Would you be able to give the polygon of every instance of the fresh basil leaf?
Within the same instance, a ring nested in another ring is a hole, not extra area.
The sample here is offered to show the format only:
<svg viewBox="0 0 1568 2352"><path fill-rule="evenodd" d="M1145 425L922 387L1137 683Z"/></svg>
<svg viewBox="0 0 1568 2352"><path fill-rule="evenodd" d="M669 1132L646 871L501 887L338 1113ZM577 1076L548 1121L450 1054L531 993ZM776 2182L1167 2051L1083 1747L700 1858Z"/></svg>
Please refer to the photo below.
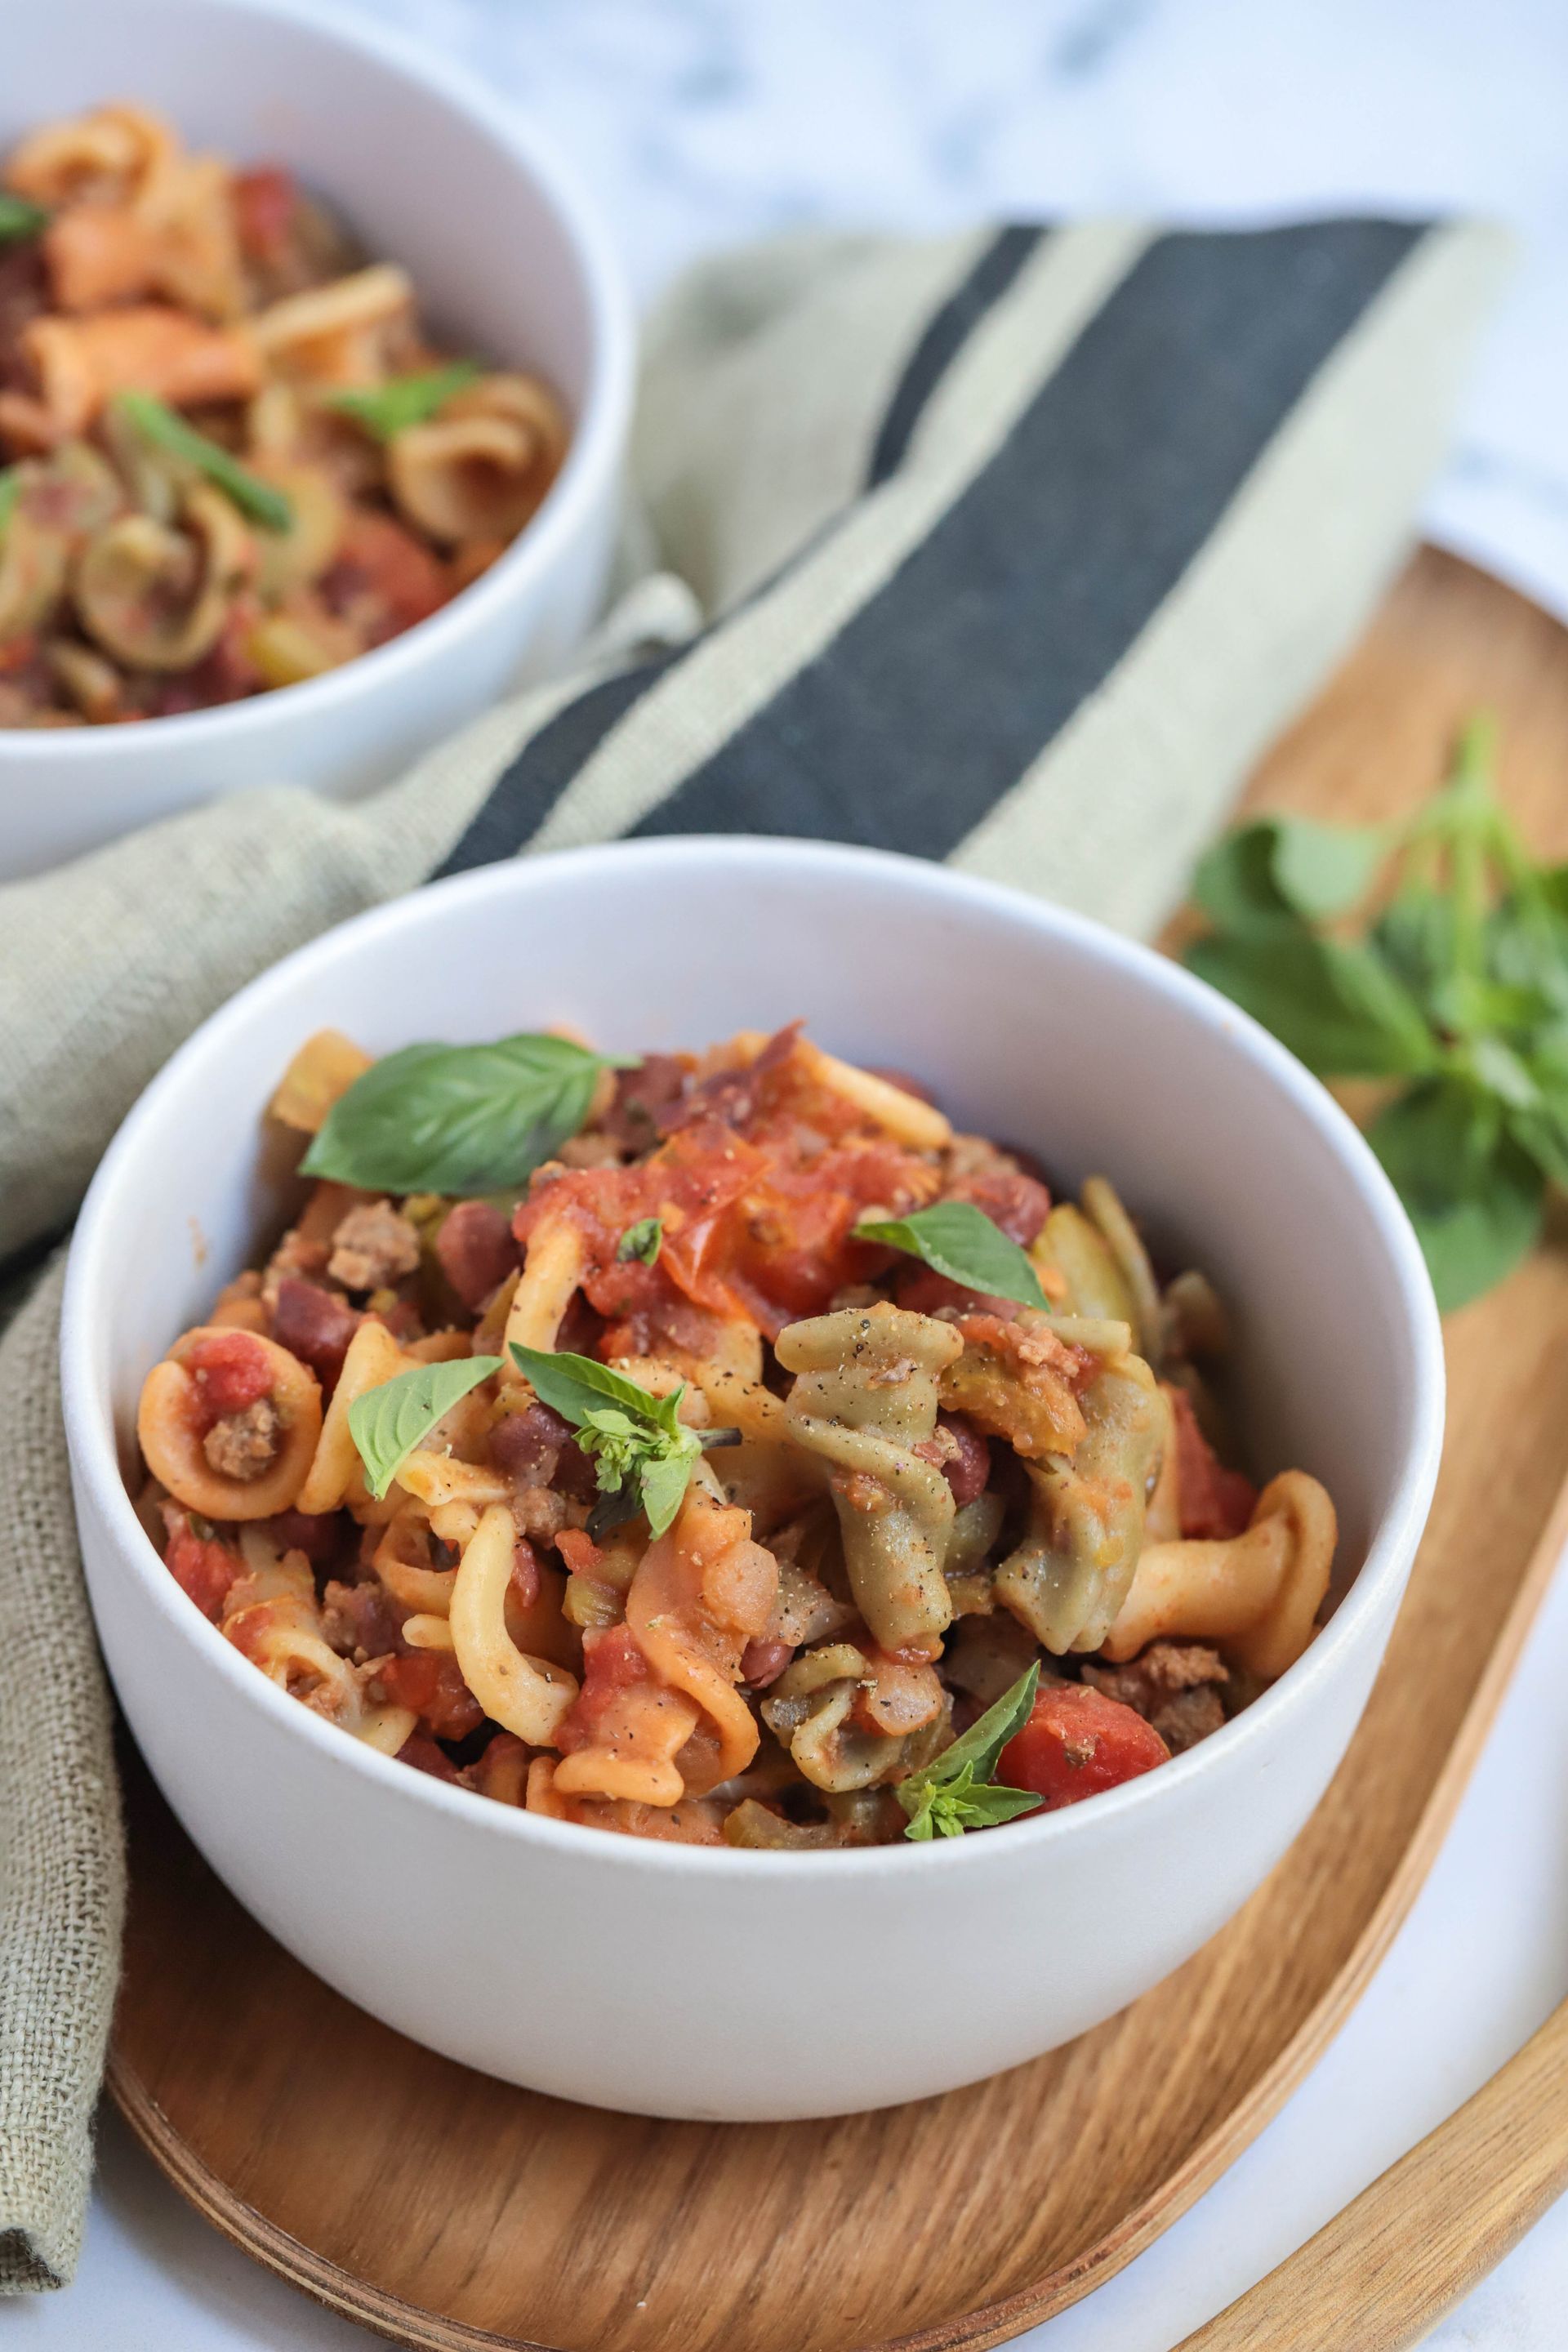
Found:
<svg viewBox="0 0 1568 2352"><path fill-rule="evenodd" d="M2 540L16 509L23 489L23 479L20 467L15 465L0 470L0 538Z"/></svg>
<svg viewBox="0 0 1568 2352"><path fill-rule="evenodd" d="M634 1419L670 1431L679 1428L678 1411L680 1391L667 1398L658 1398L628 1377L595 1360L565 1351L539 1350L512 1341L510 1352L542 1402L577 1427L608 1404Z"/></svg>
<svg viewBox="0 0 1568 2352"><path fill-rule="evenodd" d="M418 1366L362 1394L350 1404L348 1428L363 1462L370 1492L378 1499L384 1496L399 1468L440 1419L479 1383L502 1368L501 1357L480 1356Z"/></svg>
<svg viewBox="0 0 1568 2352"><path fill-rule="evenodd" d="M689 1486L692 1467L701 1449L694 1432L690 1447L645 1461L639 1471L639 1487L642 1505L653 1537L662 1536L676 1518Z"/></svg>
<svg viewBox="0 0 1568 2352"><path fill-rule="evenodd" d="M1449 980L1454 968L1454 910L1451 897L1419 879L1405 879L1373 925L1370 935L1373 945L1428 1014L1432 1013L1435 993Z"/></svg>
<svg viewBox="0 0 1568 2352"><path fill-rule="evenodd" d="M1500 1036L1483 1034L1473 1039L1468 1050L1468 1062L1478 1081L1509 1108L1524 1111L1534 1110L1540 1102L1540 1088L1525 1062Z"/></svg>
<svg viewBox="0 0 1568 2352"><path fill-rule="evenodd" d="M641 1505L637 1492L634 1488L607 1494L603 1493L590 1512L585 1524L585 1531L595 1544L616 1528L629 1522L639 1515Z"/></svg>
<svg viewBox="0 0 1568 2352"><path fill-rule="evenodd" d="M942 1201L900 1219L862 1221L853 1230L858 1240L882 1244L917 1257L937 1273L967 1288L1046 1310L1047 1303L1034 1267L1025 1251L1005 1234L990 1217L970 1202Z"/></svg>
<svg viewBox="0 0 1568 2352"><path fill-rule="evenodd" d="M1190 894L1196 906L1221 930L1243 934L1292 926L1297 919L1274 873L1275 824L1266 820L1233 829L1212 846L1200 862L1193 877Z"/></svg>
<svg viewBox="0 0 1568 2352"><path fill-rule="evenodd" d="M0 192L0 243L16 242L37 236L47 226L50 216L47 210L16 194Z"/></svg>
<svg viewBox="0 0 1568 2352"><path fill-rule="evenodd" d="M1489 976L1455 971L1442 977L1430 991L1426 1010L1438 1028L1459 1039L1479 1039L1479 1033L1529 1027L1551 1015L1552 1007L1540 992L1531 987L1512 985Z"/></svg>
<svg viewBox="0 0 1568 2352"><path fill-rule="evenodd" d="M1328 826L1302 818L1276 815L1237 828L1210 848L1194 872L1190 894L1196 905L1222 931L1245 935L1291 928L1299 919L1316 920L1342 912L1363 897L1387 846L1379 830Z"/></svg>
<svg viewBox="0 0 1568 2352"><path fill-rule="evenodd" d="M1031 1715L1039 1679L1039 1664L1036 1660L1011 1688L942 1753L895 1787L894 1793L909 1818L905 1837L926 1840L934 1834L954 1835L1030 1809L1042 1801L1027 1792L994 1788L987 1780L1004 1747ZM986 1811L1004 1800L1019 1800L1005 1810Z"/></svg>
<svg viewBox="0 0 1568 2352"><path fill-rule="evenodd" d="M1437 1045L1417 1003L1403 982L1370 945L1321 939L1303 929L1252 938L1213 936L1194 943L1184 958L1190 969L1253 1015L1312 1070L1322 1076L1421 1076L1432 1070L1439 1057Z"/></svg>
<svg viewBox="0 0 1568 2352"><path fill-rule="evenodd" d="M649 1267L657 1263L662 1246L663 1224L659 1217L647 1217L634 1223L621 1235L616 1253L616 1263L625 1263L635 1258Z"/></svg>
<svg viewBox="0 0 1568 2352"><path fill-rule="evenodd" d="M1017 1817L1042 1805L1045 1801L1038 1791L1016 1790L1004 1785L977 1783L963 1792L963 1803L974 1817L968 1825L981 1827L991 1826ZM939 1805L944 1792L938 1791Z"/></svg>
<svg viewBox="0 0 1568 2352"><path fill-rule="evenodd" d="M176 411L151 394L126 390L114 395L113 406L148 442L196 468L224 492L245 516L276 533L288 532L293 524L293 507L286 495L242 465L231 453L191 426Z"/></svg>
<svg viewBox="0 0 1568 2352"><path fill-rule="evenodd" d="M482 372L478 362L468 359L434 370L402 374L372 388L346 390L329 395L326 404L352 417L379 440L387 441L404 430L428 421L457 394L476 381Z"/></svg>
<svg viewBox="0 0 1568 2352"><path fill-rule="evenodd" d="M1489 916L1485 932L1488 965L1496 981L1538 1001L1539 1011L1515 1015L1521 1022L1568 1013L1568 911L1559 877L1564 869L1552 869L1536 876L1536 887L1527 896L1518 891L1510 894Z"/></svg>
<svg viewBox="0 0 1568 2352"><path fill-rule="evenodd" d="M910 1840L924 1840L935 1835L956 1836L972 1830L992 1827L1040 1807L1044 1801L1038 1793L975 1780L973 1768L966 1766L952 1782L944 1785L931 1784L923 1790L904 1833Z"/></svg>
<svg viewBox="0 0 1568 2352"><path fill-rule="evenodd" d="M1542 1101L1535 1109L1511 1113L1506 1122L1512 1139L1549 1181L1568 1189L1568 1105Z"/></svg>
<svg viewBox="0 0 1568 2352"><path fill-rule="evenodd" d="M542 1402L575 1425L578 1445L594 1458L602 1492L622 1495L635 1490L655 1537L662 1535L675 1518L703 1447L702 1435L680 1423L678 1412L684 1387L665 1397L656 1397L638 1383L590 1358L533 1349L511 1342L511 1354Z"/></svg>
<svg viewBox="0 0 1568 2352"><path fill-rule="evenodd" d="M303 1171L382 1192L431 1192L449 1196L479 1196L520 1184L584 1122L600 1073L621 1064L561 1037L526 1034L479 1045L412 1045L375 1061L333 1105L301 1163Z"/></svg>
<svg viewBox="0 0 1568 2352"><path fill-rule="evenodd" d="M1273 841L1270 865L1273 881L1292 910L1309 920L1320 920L1343 913L1363 898L1387 850L1386 836L1378 829L1326 825L1305 818L1279 816L1270 821Z"/></svg>
<svg viewBox="0 0 1568 2352"><path fill-rule="evenodd" d="M1398 1192L1423 1248L1439 1306L1446 1311L1461 1306L1503 1279L1534 1245L1542 1223L1544 1181L1540 1167L1518 1140L1514 1121L1497 1121L1493 1107L1458 1082L1445 1079L1424 1083L1384 1108L1368 1128L1367 1138ZM1493 1113L1488 1128L1478 1127L1478 1114Z"/></svg>
<svg viewBox="0 0 1568 2352"><path fill-rule="evenodd" d="M1038 1686L1040 1668L1037 1659L994 1705L984 1712L963 1736L923 1768L924 1774L940 1781L952 1780L968 1765L979 1778L986 1778L994 1769L1001 1751L1032 1715Z"/></svg>

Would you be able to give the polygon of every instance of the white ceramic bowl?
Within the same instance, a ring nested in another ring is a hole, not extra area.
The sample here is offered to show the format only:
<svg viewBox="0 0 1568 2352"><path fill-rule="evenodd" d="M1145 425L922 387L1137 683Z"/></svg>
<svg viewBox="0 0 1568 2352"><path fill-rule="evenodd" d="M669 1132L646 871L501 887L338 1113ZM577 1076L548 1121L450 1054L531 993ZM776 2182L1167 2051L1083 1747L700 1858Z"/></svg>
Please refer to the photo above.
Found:
<svg viewBox="0 0 1568 2352"><path fill-rule="evenodd" d="M679 2116L772 2119L852 2110L940 2091L1027 2059L1121 2008L1195 1950L1249 1895L1305 1821L1344 1751L1379 1664L1429 1502L1441 1437L1443 1376L1437 1315L1413 1234L1373 1155L1322 1088L1252 1022L1175 967L1079 918L928 865L878 854L749 838L615 845L493 867L434 887L341 927L252 984L195 1034L141 1099L102 1163L76 1231L63 1324L64 1396L84 1553L100 1638L127 1717L161 1787L213 1866L273 1935L343 1993L419 2041L489 2072L581 2101ZM1333 1492L1354 1584L1305 1657L1234 1724L1163 1769L1077 1807L954 1842L801 1855L681 1848L534 1819L369 1752L279 1692L189 1604L134 1518L123 1480L141 1380L284 1217L258 1173L258 1123L277 1076L306 1034L332 1024L379 1052L420 1037L475 1039L565 1020L616 1049L687 1046L801 1015L835 1049L924 1076L959 1123L1033 1146L1063 1181L1108 1171L1166 1250L1209 1269L1234 1307L1258 1461L1314 1471Z"/></svg>
<svg viewBox="0 0 1568 2352"><path fill-rule="evenodd" d="M635 346L627 300L588 206L538 134L433 55L292 0L49 0L46 6L6 10L0 76L0 152L37 121L109 99L134 99L164 112L189 139L247 163L282 162L338 206L373 254L409 267L428 319L456 343L504 362L536 366L563 394L574 424L571 453L540 511L498 564L438 614L384 646L321 678L222 708L121 728L0 731L0 881L36 871L153 819L244 786L295 782L343 797L372 788L523 677L543 673L580 635L598 606L610 561Z"/></svg>

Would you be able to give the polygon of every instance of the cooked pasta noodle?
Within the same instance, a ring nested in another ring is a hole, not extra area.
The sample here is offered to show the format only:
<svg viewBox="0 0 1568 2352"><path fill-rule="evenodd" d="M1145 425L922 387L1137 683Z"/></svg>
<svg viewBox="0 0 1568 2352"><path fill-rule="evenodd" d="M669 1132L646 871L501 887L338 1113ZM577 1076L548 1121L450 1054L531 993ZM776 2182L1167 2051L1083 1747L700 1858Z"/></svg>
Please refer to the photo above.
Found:
<svg viewBox="0 0 1568 2352"><path fill-rule="evenodd" d="M311 1371L272 1339L215 1327L187 1332L145 1381L140 1403L137 1436L149 1468L176 1500L207 1517L240 1522L273 1517L295 1503L304 1488L322 1424L319 1383Z"/></svg>
<svg viewBox="0 0 1568 2352"><path fill-rule="evenodd" d="M1070 1802L1205 1737L1307 1648L1327 1596L1336 1539L1332 1503L1304 1471L1284 1471L1258 1494L1205 1436L1227 1326L1211 1289L1189 1270L1166 1282L1108 1181L1063 1203L1014 1154L952 1126L910 1087L837 1061L790 1029L592 1074L574 1099L586 1110L525 1184L466 1200L316 1181L266 1265L237 1277L146 1380L139 1423L149 1480L139 1513L190 1601L282 1690L379 1752L567 1829L787 1852L879 1843L904 1834L927 1770L1034 1665L1044 1670L1037 1706L1007 1749L1026 1794L967 1817L981 1827L1029 1801ZM372 1063L350 1039L326 1031L303 1044L272 1098L272 1149L331 1139ZM921 1212L955 1201L977 1208L1039 1279L1053 1311L965 1286L950 1254L922 1255ZM372 315L378 278L344 310L282 301L304 341ZM1074 1787L1073 1707L1094 1714L1096 1771ZM130 129L101 145L128 185L140 167ZM858 1229L913 1235L901 1250Z"/></svg>
<svg viewBox="0 0 1568 2352"><path fill-rule="evenodd" d="M452 1591L449 1622L453 1646L465 1683L492 1719L532 1746L547 1746L577 1692L575 1678L552 1662L528 1657L516 1648L506 1627L505 1601L511 1575L516 1535L510 1512L499 1503L488 1508L463 1552Z"/></svg>
<svg viewBox="0 0 1568 2352"><path fill-rule="evenodd" d="M874 1636L888 1650L942 1633L952 1613L942 1567L955 1507L952 1488L936 1466L914 1449L935 1439L939 1374L961 1354L963 1342L953 1327L880 1303L795 1325L781 1335L776 1350L784 1367L798 1375L788 1403L789 1423L798 1444L834 1464L832 1485L854 1596Z"/></svg>
<svg viewBox="0 0 1568 2352"><path fill-rule="evenodd" d="M1026 1535L996 1572L996 1598L1023 1620L1051 1654L1100 1649L1132 1581L1142 1546L1144 1511L1168 1433L1167 1408L1147 1364L1120 1341L1100 1357L1079 1392L1085 1433L1070 1454L1026 1464L1031 1496Z"/></svg>
<svg viewBox="0 0 1568 2352"><path fill-rule="evenodd" d="M1263 1489L1247 1530L1226 1538L1168 1542L1148 1547L1103 1646L1104 1656L1117 1663L1132 1657L1155 1640L1180 1638L1216 1643L1237 1665L1267 1681L1279 1677L1307 1648L1329 1586L1337 1533L1333 1506L1321 1484L1300 1471L1283 1473Z"/></svg>

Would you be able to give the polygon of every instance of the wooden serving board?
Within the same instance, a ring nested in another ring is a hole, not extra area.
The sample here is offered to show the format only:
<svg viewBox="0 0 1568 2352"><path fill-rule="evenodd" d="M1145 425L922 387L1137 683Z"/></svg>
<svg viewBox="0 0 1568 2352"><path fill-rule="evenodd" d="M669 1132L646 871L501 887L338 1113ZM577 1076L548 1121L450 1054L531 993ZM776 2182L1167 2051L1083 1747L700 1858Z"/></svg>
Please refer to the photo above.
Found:
<svg viewBox="0 0 1568 2352"><path fill-rule="evenodd" d="M942 2099L817 2125L703 2126L616 2116L506 2087L420 2050L332 1994L268 1939L205 1871L143 1779L132 1784L132 1906L109 2085L127 2120L180 2189L236 2242L328 2305L407 2346L614 2352L933 2352L995 2344L1070 2304L1163 2231L1247 2144L1321 2051L1368 1979L1433 1860L1568 1531L1568 1255L1562 1233L1500 1289L1450 1320L1448 1438L1434 1512L1384 1671L1344 1768L1289 1856L1234 1923L1164 1985L1071 2047ZM1505 790L1537 846L1568 856L1568 632L1495 583L1429 550L1412 563L1355 656L1263 766L1248 803L1368 820L1408 807L1431 788L1458 722L1481 700L1503 719ZM548 1998L548 1981L520 1954L520 1998ZM416 1891L388 1889L388 1932Z"/></svg>

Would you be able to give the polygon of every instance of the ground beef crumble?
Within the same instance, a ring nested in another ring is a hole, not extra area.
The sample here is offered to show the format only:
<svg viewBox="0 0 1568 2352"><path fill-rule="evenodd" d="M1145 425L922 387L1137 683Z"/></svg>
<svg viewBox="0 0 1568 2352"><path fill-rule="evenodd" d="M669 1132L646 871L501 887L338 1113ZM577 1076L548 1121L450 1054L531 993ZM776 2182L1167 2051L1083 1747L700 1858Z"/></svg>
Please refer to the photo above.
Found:
<svg viewBox="0 0 1568 2352"><path fill-rule="evenodd" d="M203 1440L203 1451L211 1468L222 1476L244 1482L255 1480L269 1467L277 1454L279 1422L278 1412L270 1398L261 1397L237 1412L216 1420Z"/></svg>
<svg viewBox="0 0 1568 2352"><path fill-rule="evenodd" d="M1221 1692L1229 1680L1228 1670L1216 1651L1199 1643L1155 1642L1137 1658L1121 1666L1084 1665L1081 1679L1106 1696L1131 1706L1158 1731L1173 1755L1181 1752L1221 1727L1226 1718Z"/></svg>
<svg viewBox="0 0 1568 2352"><path fill-rule="evenodd" d="M416 1270L420 1254L419 1235L412 1223L384 1200L352 1208L334 1229L332 1252L326 1269L330 1278L350 1291L363 1292L386 1287Z"/></svg>

